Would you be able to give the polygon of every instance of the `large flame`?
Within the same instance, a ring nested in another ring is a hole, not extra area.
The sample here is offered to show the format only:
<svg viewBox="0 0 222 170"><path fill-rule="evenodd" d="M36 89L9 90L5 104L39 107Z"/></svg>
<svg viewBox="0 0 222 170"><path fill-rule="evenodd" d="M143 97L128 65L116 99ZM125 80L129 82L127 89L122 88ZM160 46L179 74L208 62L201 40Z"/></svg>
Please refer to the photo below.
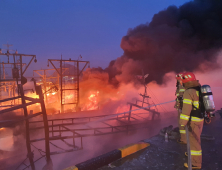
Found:
<svg viewBox="0 0 222 170"><path fill-rule="evenodd" d="M135 98L140 98L139 93L144 93L144 87L139 84L137 88L132 84L122 84L117 87L113 86L109 81L109 77L107 73L103 72L95 71L90 70L92 69L88 69L82 73L83 75L80 80L79 89L79 103L78 107L79 107L81 111L94 110L99 110L110 111L110 113L118 113L122 112L129 111L129 105L127 105L127 102L135 102ZM53 114L57 114L61 113L61 101L60 97L61 93L60 90L54 91L56 90L50 90L50 87L46 87L46 92L43 91L47 114L51 115ZM76 90L65 90L63 94L65 97L63 101L65 103L73 103L77 101ZM36 113L41 111L41 104L34 104L28 107L29 114L32 109L35 114ZM78 108L73 104L68 105L64 105L64 112L76 112ZM40 97L34 93L29 91L25 94L26 96L38 99ZM70 82L65 85L65 89L72 89L76 86Z"/></svg>
<svg viewBox="0 0 222 170"><path fill-rule="evenodd" d="M117 110L112 110L115 112L125 111L128 110L128 106L122 106L126 104L126 96L128 99L128 101L132 99L127 97L128 93L133 91L133 95L135 95L135 88L133 88L133 86L124 85L120 88L121 87L118 88L114 87L108 83L106 79L101 81L101 77L96 76L98 77L93 79L89 84L89 79L81 81L80 83L79 102L79 106L81 109L81 111L93 110L104 109L104 107L110 107L106 105L111 105ZM50 92L52 93L47 93L45 98L44 98L46 106L47 112L47 114L51 115L52 114L56 114L60 113L60 93L58 92ZM65 100L64 98L65 103L72 103L74 100L76 96L75 97L75 92L70 90L71 91L65 92ZM30 110L34 110L34 112L40 112L41 108L40 104L33 104L35 105L28 106L28 110L30 113ZM75 106L73 105L66 105L65 108L65 112L75 112L76 110ZM29 93L25 94L29 97L36 98L40 98L34 93L29 92ZM68 88L73 86L73 84L68 84L67 87ZM124 100L124 104L123 103Z"/></svg>
<svg viewBox="0 0 222 170"><path fill-rule="evenodd" d="M84 104L82 109L83 111L86 110L98 110L99 108L99 102L98 104L99 98L98 100L99 96L99 91L95 92L90 92L89 94L88 101L86 101L85 106Z"/></svg>

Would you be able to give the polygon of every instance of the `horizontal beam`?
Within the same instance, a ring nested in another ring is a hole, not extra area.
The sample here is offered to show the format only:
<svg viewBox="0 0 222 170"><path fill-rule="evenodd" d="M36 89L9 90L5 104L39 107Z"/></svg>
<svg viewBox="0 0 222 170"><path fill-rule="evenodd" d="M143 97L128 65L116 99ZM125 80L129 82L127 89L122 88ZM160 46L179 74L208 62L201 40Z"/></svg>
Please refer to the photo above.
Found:
<svg viewBox="0 0 222 170"><path fill-rule="evenodd" d="M17 99L21 98L21 96L17 96L17 97L8 98L6 99L0 100L0 103L8 101Z"/></svg>
<svg viewBox="0 0 222 170"><path fill-rule="evenodd" d="M65 126L72 125L78 125L85 124L91 121L84 121L86 122L81 122L77 123L73 122L74 123L61 123L57 124L49 125L49 127L55 127L65 125ZM126 117L119 117L118 119L116 118L112 118L104 121L115 120L119 121L121 122L125 124L125 125L128 123L118 120L124 118L128 118L128 116L124 116ZM40 126L38 127L30 128L30 130L32 130L44 128L44 126ZM43 121L31 121L33 122L28 122L31 123L40 123ZM68 119L57 119L60 121L67 121ZM69 118L71 119L70 120L73 119L73 120L78 119L83 119L81 118ZM48 120L48 122L50 121L52 120ZM92 118L94 117L89 117Z"/></svg>
<svg viewBox="0 0 222 170"><path fill-rule="evenodd" d="M37 102L31 102L29 103L24 104L20 105L19 105L6 109L0 111L0 115L1 114L12 111L23 108L36 103Z"/></svg>
<svg viewBox="0 0 222 170"><path fill-rule="evenodd" d="M126 130L111 132L100 133L92 134L86 134L79 136L64 136L50 137L50 140L54 140L69 139L83 137L96 136L105 135L118 133L132 131L137 129L146 128L150 125L146 123L148 122L144 123L140 123L136 125L144 125L142 124L146 125L139 128L129 128ZM41 141L46 139L44 138L40 138L38 139L34 139L30 141L32 142L36 142Z"/></svg>
<svg viewBox="0 0 222 170"><path fill-rule="evenodd" d="M11 56L26 56L33 57L37 55L33 55L23 54L17 54L13 53L15 54L11 53L1 53L0 55Z"/></svg>
<svg viewBox="0 0 222 170"><path fill-rule="evenodd" d="M1 106L0 107L10 107L15 105L3 105Z"/></svg>
<svg viewBox="0 0 222 170"><path fill-rule="evenodd" d="M53 125L49 125L49 127L52 127L63 126L76 125L80 125L88 123L89 122L81 122L79 123L66 123ZM33 130L40 129L44 128L44 126L40 126L38 127L30 128L30 130ZM41 122L43 121L39 121L39 123Z"/></svg>
<svg viewBox="0 0 222 170"><path fill-rule="evenodd" d="M76 60L66 60L62 59L63 62L75 62L88 63L90 61L86 61ZM47 59L50 61L61 61L61 59Z"/></svg>
<svg viewBox="0 0 222 170"><path fill-rule="evenodd" d="M64 103L62 104L60 105L67 105L76 104L78 103Z"/></svg>
<svg viewBox="0 0 222 170"><path fill-rule="evenodd" d="M35 99L30 97L24 96L25 100L28 100L33 102L40 103L42 101L39 99Z"/></svg>
<svg viewBox="0 0 222 170"><path fill-rule="evenodd" d="M54 70L56 69L42 69L40 70L33 70L34 72L39 71L45 71ZM59 69L59 68L58 67L58 69Z"/></svg>
<svg viewBox="0 0 222 170"><path fill-rule="evenodd" d="M51 119L47 120L50 122L51 121L59 121L72 120L86 119L90 119L104 117L108 115L99 115L99 116L85 117L81 117L77 118L79 117L75 118L71 118L57 119ZM37 123L42 121L31 121L33 122L28 122L31 123Z"/></svg>
<svg viewBox="0 0 222 170"><path fill-rule="evenodd" d="M13 82L17 81L16 79L0 79L0 82ZM21 79L18 79L19 82L20 80L21 82Z"/></svg>
<svg viewBox="0 0 222 170"><path fill-rule="evenodd" d="M92 127L88 128L74 129L71 129L67 128L68 131L82 131L97 130L104 130L112 128L118 128L125 127L129 126L127 127L138 125L140 125L140 123L136 123L132 124L120 125L117 126L107 127L91 128ZM153 121L152 120L148 120L147 122L146 120L146 123L149 122Z"/></svg>
<svg viewBox="0 0 222 170"><path fill-rule="evenodd" d="M2 65L6 65L4 64L9 65L20 65L20 63L0 63ZM23 66L27 64L26 63L22 63Z"/></svg>
<svg viewBox="0 0 222 170"><path fill-rule="evenodd" d="M62 91L71 90L79 90L77 89L61 89Z"/></svg>

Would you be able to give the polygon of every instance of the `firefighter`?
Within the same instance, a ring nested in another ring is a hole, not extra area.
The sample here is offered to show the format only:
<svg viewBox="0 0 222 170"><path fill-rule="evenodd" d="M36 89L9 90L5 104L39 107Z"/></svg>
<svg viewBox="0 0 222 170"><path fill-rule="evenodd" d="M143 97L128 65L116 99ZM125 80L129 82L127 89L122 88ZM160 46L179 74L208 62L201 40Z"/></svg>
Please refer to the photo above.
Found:
<svg viewBox="0 0 222 170"><path fill-rule="evenodd" d="M188 131L189 135L190 151L191 155L192 169L201 169L202 163L202 158L201 141L200 136L202 132L203 124L204 120L203 115L200 108L201 104L199 101L200 88L200 84L199 83L196 79L194 74L190 72L185 72L182 77L182 81L186 90L185 91L183 95L183 105L182 112L180 116L180 122L181 126L185 126L187 125L189 130ZM188 168L188 164L184 162L184 166ZM187 153L184 154L187 156Z"/></svg>
<svg viewBox="0 0 222 170"><path fill-rule="evenodd" d="M183 96L185 89L182 84L182 80L181 80L183 73L180 73L176 75L177 82L176 87L177 85L176 93L175 95L177 96L176 101L175 108L177 109L178 113L178 125L180 133L180 139L177 140L177 142L182 144L186 144L186 133L184 127L179 124L180 118L180 116L182 109Z"/></svg>

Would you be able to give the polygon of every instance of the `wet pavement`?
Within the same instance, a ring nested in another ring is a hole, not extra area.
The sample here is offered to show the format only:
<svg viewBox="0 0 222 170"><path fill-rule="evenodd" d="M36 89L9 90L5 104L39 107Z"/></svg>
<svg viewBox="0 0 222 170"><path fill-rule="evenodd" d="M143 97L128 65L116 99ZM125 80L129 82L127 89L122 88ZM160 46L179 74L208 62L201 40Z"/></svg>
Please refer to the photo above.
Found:
<svg viewBox="0 0 222 170"><path fill-rule="evenodd" d="M169 140L169 142L165 142L163 136L158 135L148 139L142 141L152 144L148 147L136 153L116 161L109 165L101 168L98 170L148 170L146 169L153 170L184 170L188 169L182 165L187 162L187 158L184 154L186 151L186 145L183 145L176 142L176 140ZM215 140L211 140L204 138L201 139L202 145L203 161L202 166L202 170L222 170L222 119L218 114L213 120L211 124L205 124L203 130L202 135L207 135L215 138Z"/></svg>

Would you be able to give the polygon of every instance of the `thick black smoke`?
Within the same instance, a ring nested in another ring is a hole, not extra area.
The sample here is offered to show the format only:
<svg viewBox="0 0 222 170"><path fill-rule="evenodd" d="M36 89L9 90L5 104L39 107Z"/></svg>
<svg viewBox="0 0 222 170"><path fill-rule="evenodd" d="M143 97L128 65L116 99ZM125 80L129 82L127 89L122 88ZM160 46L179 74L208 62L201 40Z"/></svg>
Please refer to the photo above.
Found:
<svg viewBox="0 0 222 170"><path fill-rule="evenodd" d="M144 73L150 73L147 82L154 80L159 84L163 84L163 76L167 73L173 71L177 73L183 71L193 71L197 70L206 71L203 69L214 69L220 67L217 63L217 55L222 45L222 2L218 0L197 0L186 3L180 7L170 6L166 9L154 15L152 21L148 24L142 24L133 29L129 29L127 35L122 38L121 47L124 51L124 55L109 63L111 64L104 70L109 73L110 81L115 84L122 82L126 83L132 81L134 76L141 73L141 70L144 69ZM206 67L199 67L204 65Z"/></svg>

